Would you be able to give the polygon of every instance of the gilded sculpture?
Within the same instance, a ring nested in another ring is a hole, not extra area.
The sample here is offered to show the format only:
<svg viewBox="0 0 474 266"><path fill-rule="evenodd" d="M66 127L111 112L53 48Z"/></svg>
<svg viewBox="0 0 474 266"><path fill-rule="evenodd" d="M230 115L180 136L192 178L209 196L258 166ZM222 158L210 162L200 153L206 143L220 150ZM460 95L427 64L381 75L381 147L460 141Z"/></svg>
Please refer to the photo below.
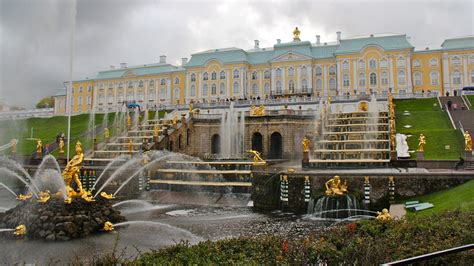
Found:
<svg viewBox="0 0 474 266"><path fill-rule="evenodd" d="M469 132L466 130L464 134L465 144L465 151L472 151L472 138Z"/></svg>
<svg viewBox="0 0 474 266"><path fill-rule="evenodd" d="M301 33L299 29L297 28L299 27L295 27L295 30L293 32L294 39L295 41L299 41L300 40L299 36L300 38L300 33Z"/></svg>
<svg viewBox="0 0 474 266"><path fill-rule="evenodd" d="M253 162L256 163L260 163L265 162L261 156L261 153L255 150L247 150L247 152L253 155Z"/></svg>
<svg viewBox="0 0 474 266"><path fill-rule="evenodd" d="M38 197L37 202L41 203L45 203L48 202L51 197L51 196L49 191L42 191L38 193Z"/></svg>
<svg viewBox="0 0 474 266"><path fill-rule="evenodd" d="M110 221L106 221L104 224L103 228L101 229L104 231L112 231L114 230L114 226L113 225Z"/></svg>
<svg viewBox="0 0 474 266"><path fill-rule="evenodd" d="M305 136L302 141L303 151L305 152L309 152L310 150L311 140L310 140Z"/></svg>
<svg viewBox="0 0 474 266"><path fill-rule="evenodd" d="M22 236L26 234L26 226L22 224L20 225L15 228L14 235L18 236Z"/></svg>
<svg viewBox="0 0 474 266"><path fill-rule="evenodd" d="M129 139L128 146L128 152L131 153L133 152L133 140L131 139Z"/></svg>
<svg viewBox="0 0 474 266"><path fill-rule="evenodd" d="M106 140L110 137L110 133L108 128L106 127L104 130L104 139Z"/></svg>
<svg viewBox="0 0 474 266"><path fill-rule="evenodd" d="M159 129L158 131L158 127L155 123L153 130L153 135L154 137L158 137Z"/></svg>
<svg viewBox="0 0 474 266"><path fill-rule="evenodd" d="M17 141L17 139L13 139L10 141L11 147L11 152L12 154L16 154L17 150L18 139Z"/></svg>
<svg viewBox="0 0 474 266"><path fill-rule="evenodd" d="M391 215L390 215L388 210L385 208L381 211L383 212L377 212L377 214L376 219L379 220L383 221L387 221L392 219Z"/></svg>
<svg viewBox="0 0 474 266"><path fill-rule="evenodd" d="M59 141L59 153L62 154L65 152L64 149L65 145L64 138L61 137Z"/></svg>
<svg viewBox="0 0 474 266"><path fill-rule="evenodd" d="M104 191L100 193L100 196L105 199L110 200L115 198L112 194L108 194L108 193Z"/></svg>
<svg viewBox="0 0 474 266"><path fill-rule="evenodd" d="M348 192L347 188L347 184L342 182L339 176L335 175L332 179L328 180L325 184L326 188L326 190L325 194L328 196L338 196L343 195Z"/></svg>
<svg viewBox="0 0 474 266"><path fill-rule="evenodd" d="M31 198L32 197L32 193L30 192L31 193L23 194L18 194L16 198L17 200L21 201L25 201Z"/></svg>
<svg viewBox="0 0 474 266"><path fill-rule="evenodd" d="M261 107L251 106L250 112L251 116L265 116L265 106L263 105L259 106Z"/></svg>
<svg viewBox="0 0 474 266"><path fill-rule="evenodd" d="M71 197L83 196L84 192L82 185L79 179L79 176L82 163L84 159L84 156L81 143L78 140L75 147L76 154L68 163L65 168L62 174L65 182L66 188L67 197L66 201L70 201ZM73 180L76 184L80 192L76 192L70 185Z"/></svg>
<svg viewBox="0 0 474 266"><path fill-rule="evenodd" d="M127 127L130 131L132 124L132 120L130 115L128 113L127 116Z"/></svg>
<svg viewBox="0 0 474 266"><path fill-rule="evenodd" d="M42 141L41 139L37 139L37 151L36 149L37 154L41 155L43 151L43 146Z"/></svg>
<svg viewBox="0 0 474 266"><path fill-rule="evenodd" d="M424 135L422 134L420 134L419 139L418 150L416 151L423 152L424 152L424 148L426 143L426 139Z"/></svg>

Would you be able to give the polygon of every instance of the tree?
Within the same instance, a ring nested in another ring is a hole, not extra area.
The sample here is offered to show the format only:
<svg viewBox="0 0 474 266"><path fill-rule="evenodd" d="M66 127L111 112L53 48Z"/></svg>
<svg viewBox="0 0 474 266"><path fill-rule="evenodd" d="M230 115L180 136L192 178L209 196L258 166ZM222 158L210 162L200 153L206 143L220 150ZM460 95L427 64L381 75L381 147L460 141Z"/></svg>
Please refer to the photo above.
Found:
<svg viewBox="0 0 474 266"><path fill-rule="evenodd" d="M54 107L54 98L52 97L44 97L46 98L42 98L36 105L36 108L50 108Z"/></svg>

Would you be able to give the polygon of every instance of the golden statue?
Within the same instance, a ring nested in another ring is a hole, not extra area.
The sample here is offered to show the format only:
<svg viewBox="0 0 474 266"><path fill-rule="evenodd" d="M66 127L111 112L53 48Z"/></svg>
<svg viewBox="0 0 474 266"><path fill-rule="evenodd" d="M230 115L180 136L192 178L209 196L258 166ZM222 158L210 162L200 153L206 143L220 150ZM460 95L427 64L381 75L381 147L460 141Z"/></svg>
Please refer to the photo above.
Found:
<svg viewBox="0 0 474 266"><path fill-rule="evenodd" d="M299 27L295 27L295 30L293 32L294 37L294 41L298 41L300 40L299 36L300 38L300 33L301 33L299 29L297 28Z"/></svg>
<svg viewBox="0 0 474 266"><path fill-rule="evenodd" d="M115 198L112 194L108 194L108 193L104 191L100 193L100 196L105 199L110 200Z"/></svg>
<svg viewBox="0 0 474 266"><path fill-rule="evenodd" d="M18 194L16 198L17 200L21 201L25 201L31 198L32 197L32 193L31 192L27 194Z"/></svg>
<svg viewBox="0 0 474 266"><path fill-rule="evenodd" d="M66 151L64 151L65 144L64 139L61 137L59 141L59 153L62 154Z"/></svg>
<svg viewBox="0 0 474 266"><path fill-rule="evenodd" d="M368 111L368 102L364 101L363 101L359 103L359 111L364 112Z"/></svg>
<svg viewBox="0 0 474 266"><path fill-rule="evenodd" d="M369 184L370 183L369 176L364 176L364 184Z"/></svg>
<svg viewBox="0 0 474 266"><path fill-rule="evenodd" d="M419 141L418 150L416 151L423 152L424 152L424 147L426 143L426 139L424 135L422 134L421 133L419 137Z"/></svg>
<svg viewBox="0 0 474 266"><path fill-rule="evenodd" d="M114 226L113 225L110 221L106 221L104 224L103 228L101 229L104 231L112 231L114 230Z"/></svg>
<svg viewBox="0 0 474 266"><path fill-rule="evenodd" d="M348 192L346 183L343 184L341 181L340 177L336 175L335 177L329 180L325 183L326 188L326 192L325 192L327 196L339 196L344 194Z"/></svg>
<svg viewBox="0 0 474 266"><path fill-rule="evenodd" d="M20 225L15 228L14 235L18 236L22 236L26 234L26 226L22 224L23 225Z"/></svg>
<svg viewBox="0 0 474 266"><path fill-rule="evenodd" d="M110 137L110 133L108 128L106 127L104 130L104 139L106 140Z"/></svg>
<svg viewBox="0 0 474 266"><path fill-rule="evenodd" d="M193 113L193 103L190 103L189 106L189 113Z"/></svg>
<svg viewBox="0 0 474 266"><path fill-rule="evenodd" d="M153 135L154 137L158 137L159 132L158 127L155 123L153 130Z"/></svg>
<svg viewBox="0 0 474 266"><path fill-rule="evenodd" d="M128 146L128 152L131 153L132 153L133 149L133 140L131 139L129 139Z"/></svg>
<svg viewBox="0 0 474 266"><path fill-rule="evenodd" d="M41 155L43 150L43 145L41 139L37 139L37 154Z"/></svg>
<svg viewBox="0 0 474 266"><path fill-rule="evenodd" d="M377 212L377 214L376 219L378 220L387 221L392 219L391 215L390 215L388 210L385 208L381 211L383 212Z"/></svg>
<svg viewBox="0 0 474 266"><path fill-rule="evenodd" d="M81 197L83 199L87 202L92 202L96 200L94 198L91 191L84 191L84 192Z"/></svg>
<svg viewBox="0 0 474 266"><path fill-rule="evenodd" d="M172 124L175 125L177 124L178 120L178 116L179 115L175 114L172 119Z"/></svg>
<svg viewBox="0 0 474 266"><path fill-rule="evenodd" d="M51 197L50 192L48 191L42 191L38 193L38 197L37 202L42 203L46 203Z"/></svg>
<svg viewBox="0 0 474 266"><path fill-rule="evenodd" d="M310 150L311 141L305 136L302 141L303 149L304 152L309 152Z"/></svg>
<svg viewBox="0 0 474 266"><path fill-rule="evenodd" d="M253 154L253 162L256 163L263 163L265 162L261 156L261 153L255 150L247 150L248 153Z"/></svg>
<svg viewBox="0 0 474 266"><path fill-rule="evenodd" d="M393 152L396 148L396 141L395 134L390 134L390 147Z"/></svg>
<svg viewBox="0 0 474 266"><path fill-rule="evenodd" d="M466 130L464 134L465 144L465 151L472 151L472 138L469 132Z"/></svg>
<svg viewBox="0 0 474 266"><path fill-rule="evenodd" d="M262 105L259 107L257 107L253 105L252 107L251 105L250 114L252 116L265 116L265 107L266 106Z"/></svg>
<svg viewBox="0 0 474 266"><path fill-rule="evenodd" d="M127 127L130 131L132 124L132 120L130 115L128 113L127 116Z"/></svg>
<svg viewBox="0 0 474 266"><path fill-rule="evenodd" d="M12 154L16 154L17 150L18 139L17 141L17 139L13 139L10 141L11 147L11 152Z"/></svg>
<svg viewBox="0 0 474 266"><path fill-rule="evenodd" d="M67 198L77 197L78 196L82 196L84 193L81 182L80 183L79 177L81 166L84 159L84 155L82 149L81 143L78 140L75 147L76 154L68 163L65 168L62 174L64 179L67 191ZM76 192L71 186L71 181L75 182L80 192Z"/></svg>

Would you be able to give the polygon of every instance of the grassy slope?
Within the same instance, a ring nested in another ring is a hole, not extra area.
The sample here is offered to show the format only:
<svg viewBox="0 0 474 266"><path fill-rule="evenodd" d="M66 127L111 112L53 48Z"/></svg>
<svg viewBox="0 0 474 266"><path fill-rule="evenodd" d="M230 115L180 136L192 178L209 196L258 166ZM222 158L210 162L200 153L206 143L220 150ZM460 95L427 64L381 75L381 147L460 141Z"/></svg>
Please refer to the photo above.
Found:
<svg viewBox="0 0 474 266"><path fill-rule="evenodd" d="M467 98L471 104L472 105L474 105L474 95L466 95Z"/></svg>
<svg viewBox="0 0 474 266"><path fill-rule="evenodd" d="M421 211L416 213L412 212L408 212L408 217L421 216L425 216L430 215L436 213L440 213L447 210L452 210L458 208L462 210L474 210L474 198L473 194L474 188L474 180L470 180L469 182L453 188L441 191L434 193L411 199L412 200L418 200L421 202L429 202L434 204L434 208L429 209Z"/></svg>
<svg viewBox="0 0 474 266"><path fill-rule="evenodd" d="M426 136L427 143L425 147L425 159L457 159L462 155L463 149L463 141L462 134L458 131L453 129L447 114L440 109L436 98L423 99L395 100L396 118L396 125L398 133L410 134L414 136L408 138L408 144L411 150L416 150L418 146L418 138L421 132ZM412 115L407 116L403 115L404 111L408 111ZM412 128L404 128L405 125L412 125ZM450 149L446 150L444 146L449 145ZM416 153L412 153L412 158L416 157Z"/></svg>

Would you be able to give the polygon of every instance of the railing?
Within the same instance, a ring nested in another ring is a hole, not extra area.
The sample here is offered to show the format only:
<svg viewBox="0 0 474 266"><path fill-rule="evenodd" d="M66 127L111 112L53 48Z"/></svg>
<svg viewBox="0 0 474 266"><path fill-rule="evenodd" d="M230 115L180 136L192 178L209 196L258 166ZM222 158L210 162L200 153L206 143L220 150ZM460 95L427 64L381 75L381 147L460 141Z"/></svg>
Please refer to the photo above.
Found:
<svg viewBox="0 0 474 266"><path fill-rule="evenodd" d="M42 109L22 110L14 111L10 111L0 112L0 120L16 119L21 118L19 119L34 117L50 117L54 115L54 108L44 108Z"/></svg>
<svg viewBox="0 0 474 266"><path fill-rule="evenodd" d="M453 248L435 252L418 256L413 257L397 261L386 263L380 265L403 265L412 264L418 262L425 261L430 259L447 255L464 251L471 250L471 252L474 248L474 244L469 244L462 246Z"/></svg>

